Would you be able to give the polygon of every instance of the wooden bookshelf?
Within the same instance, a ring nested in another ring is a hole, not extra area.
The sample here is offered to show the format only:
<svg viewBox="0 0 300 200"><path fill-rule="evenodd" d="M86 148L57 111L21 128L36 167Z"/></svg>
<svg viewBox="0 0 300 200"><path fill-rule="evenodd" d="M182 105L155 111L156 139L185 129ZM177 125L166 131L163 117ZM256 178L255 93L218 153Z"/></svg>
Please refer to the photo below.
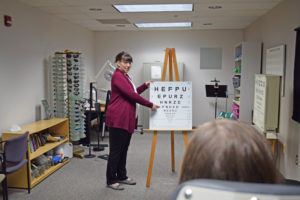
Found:
<svg viewBox="0 0 300 200"><path fill-rule="evenodd" d="M60 168L70 161L70 159L66 160L66 161L62 163L58 163L57 165L53 166L48 169L45 170L43 174L40 175L40 176L35 179L31 181L31 186L33 187L39 183L51 174L53 173Z"/></svg>
<svg viewBox="0 0 300 200"><path fill-rule="evenodd" d="M43 146L41 146L31 153L30 149L30 145L28 141L28 157L29 167L31 165L31 161L41 155L47 152L64 143L69 142L69 122L67 118L51 118L53 119L39 121L26 125L22 126L20 131L16 132L6 132L2 133L2 140L6 140L10 138L16 137L22 134L27 131L29 131L29 135L27 140L29 141L30 135L37 134L35 133L40 133L47 130L52 136L65 136L65 138L57 142L48 142ZM8 175L7 179L9 187L22 188L27 188L27 168L26 170L27 164L24 167L14 173ZM70 161L70 158L62 163L58 163L58 164L47 169L38 177L32 180L31 173L31 166L29 172L30 176L29 178L30 182L30 187L32 188L44 179L50 175Z"/></svg>

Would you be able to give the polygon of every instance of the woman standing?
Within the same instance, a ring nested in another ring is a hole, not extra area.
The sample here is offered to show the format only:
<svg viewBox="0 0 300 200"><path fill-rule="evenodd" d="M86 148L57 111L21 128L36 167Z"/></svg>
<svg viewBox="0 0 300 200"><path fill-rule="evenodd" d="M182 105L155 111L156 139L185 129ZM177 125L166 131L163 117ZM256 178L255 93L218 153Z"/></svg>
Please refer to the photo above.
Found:
<svg viewBox="0 0 300 200"><path fill-rule="evenodd" d="M116 56L115 61L118 67L113 74L111 82L111 96L106 115L106 124L109 128L109 155L106 174L108 187L117 190L121 190L125 189L119 185L121 184L135 185L137 183L132 179L127 176L126 165L127 153L132 134L137 126L136 109L136 103L140 104L147 107L152 108L153 111L160 107L148 101L139 95L150 86L150 81L147 82L136 88L131 79L127 74L131 67L132 57L126 52L122 51Z"/></svg>

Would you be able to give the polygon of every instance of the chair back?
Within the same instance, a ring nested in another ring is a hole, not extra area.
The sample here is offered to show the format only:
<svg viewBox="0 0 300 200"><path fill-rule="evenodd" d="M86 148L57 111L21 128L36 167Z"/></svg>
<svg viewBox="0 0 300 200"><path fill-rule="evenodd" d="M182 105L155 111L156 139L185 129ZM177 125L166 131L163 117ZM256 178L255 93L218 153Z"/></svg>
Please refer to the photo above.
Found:
<svg viewBox="0 0 300 200"><path fill-rule="evenodd" d="M100 103L96 103L94 104L95 108L95 111L98 113L102 112L101 111L100 105L101 107Z"/></svg>
<svg viewBox="0 0 300 200"><path fill-rule="evenodd" d="M111 91L109 90L107 92L106 99L105 110L105 114L110 100Z"/></svg>
<svg viewBox="0 0 300 200"><path fill-rule="evenodd" d="M169 200L199 200L197 199L214 200L218 199L227 200L255 200L300 200L300 186L295 186L279 184L248 183L242 182L226 181L222 180L204 179L197 179L189 181L183 183L178 186Z"/></svg>
<svg viewBox="0 0 300 200"><path fill-rule="evenodd" d="M106 113L107 108L109 103L111 91L109 90L107 91L106 100L104 113ZM95 104L95 109L97 113L100 113L101 111L101 107L100 103L95 103L94 106Z"/></svg>
<svg viewBox="0 0 300 200"><path fill-rule="evenodd" d="M98 130L99 129L100 131L101 117L101 107L100 102L99 104L98 102L94 104L96 113L97 113L97 122L99 126Z"/></svg>
<svg viewBox="0 0 300 200"><path fill-rule="evenodd" d="M25 133L19 136L6 140L4 145L4 149L6 161L11 162L19 162L23 160L28 148L27 140L29 132L27 130Z"/></svg>

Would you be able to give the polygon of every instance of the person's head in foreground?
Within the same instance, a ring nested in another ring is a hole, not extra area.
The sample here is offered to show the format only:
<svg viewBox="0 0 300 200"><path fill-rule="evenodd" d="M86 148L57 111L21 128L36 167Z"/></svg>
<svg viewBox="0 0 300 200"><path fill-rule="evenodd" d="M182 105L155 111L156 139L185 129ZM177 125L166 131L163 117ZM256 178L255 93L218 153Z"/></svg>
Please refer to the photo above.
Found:
<svg viewBox="0 0 300 200"><path fill-rule="evenodd" d="M216 179L245 182L268 183L278 183L278 176L272 153L269 145L264 136L258 132L251 126L238 121L224 119L205 123L198 127L190 141L182 162L181 170L179 180L179 184L188 180L201 178L212 179Z"/></svg>

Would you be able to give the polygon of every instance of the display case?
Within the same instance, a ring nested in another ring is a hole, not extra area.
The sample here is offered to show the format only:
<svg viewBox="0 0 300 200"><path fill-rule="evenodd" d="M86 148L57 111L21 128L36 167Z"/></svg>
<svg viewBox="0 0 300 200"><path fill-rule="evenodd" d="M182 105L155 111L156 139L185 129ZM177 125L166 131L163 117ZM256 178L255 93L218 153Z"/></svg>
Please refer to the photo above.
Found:
<svg viewBox="0 0 300 200"><path fill-rule="evenodd" d="M85 137L85 121L83 117L84 111L83 107L84 103L83 98L83 87L85 71L82 55L80 52L75 52L67 50L62 52L55 52L53 59L52 74L52 88L53 105L52 105L54 116L55 117L69 118L70 136L71 141L79 141L80 139Z"/></svg>

